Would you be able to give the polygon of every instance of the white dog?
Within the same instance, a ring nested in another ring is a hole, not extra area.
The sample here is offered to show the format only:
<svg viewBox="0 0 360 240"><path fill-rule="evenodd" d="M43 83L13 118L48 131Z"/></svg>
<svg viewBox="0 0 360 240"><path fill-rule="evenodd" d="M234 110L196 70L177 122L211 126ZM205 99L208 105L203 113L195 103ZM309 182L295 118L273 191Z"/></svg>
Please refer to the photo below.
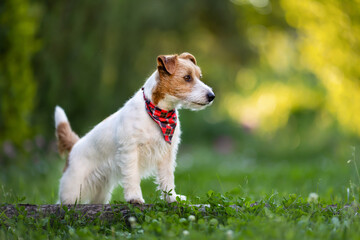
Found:
<svg viewBox="0 0 360 240"><path fill-rule="evenodd" d="M58 140L58 148L60 153L69 152L63 175L60 181L59 193L61 202L65 204L82 203L105 203L110 200L112 189L120 183L124 189L124 197L127 202L140 204L144 203L140 185L141 179L155 173L159 190L172 193L163 195L168 202L175 202L178 195L182 201L187 197L175 193L174 175L176 155L180 139L180 123L177 118L177 109L184 108L195 110L202 109L211 103L215 97L212 89L200 81L201 75L200 69L197 65L194 56L188 53L184 53L180 55L162 55L157 58L157 69L146 81L142 88L119 110L97 125L88 133L84 137L80 138L73 132L63 109L57 106L55 112L56 133Z"/></svg>

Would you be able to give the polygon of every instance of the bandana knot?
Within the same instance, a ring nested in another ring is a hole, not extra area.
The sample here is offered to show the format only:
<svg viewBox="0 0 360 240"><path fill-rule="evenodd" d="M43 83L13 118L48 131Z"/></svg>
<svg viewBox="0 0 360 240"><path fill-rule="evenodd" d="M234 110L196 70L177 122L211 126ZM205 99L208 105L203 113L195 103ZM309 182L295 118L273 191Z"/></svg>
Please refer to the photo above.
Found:
<svg viewBox="0 0 360 240"><path fill-rule="evenodd" d="M154 105L151 101L146 98L144 92L144 88L142 88L144 100L145 100L145 104L146 110L149 115L159 126L163 134L165 141L171 144L171 142L177 123L177 117L175 109L167 111L159 108Z"/></svg>

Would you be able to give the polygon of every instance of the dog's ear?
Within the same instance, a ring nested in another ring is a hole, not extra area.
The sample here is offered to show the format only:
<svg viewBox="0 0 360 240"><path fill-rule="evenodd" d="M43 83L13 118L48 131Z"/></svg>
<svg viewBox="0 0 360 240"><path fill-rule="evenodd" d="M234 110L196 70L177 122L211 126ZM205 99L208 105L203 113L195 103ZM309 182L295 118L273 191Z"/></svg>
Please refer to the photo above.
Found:
<svg viewBox="0 0 360 240"><path fill-rule="evenodd" d="M157 57L157 62L159 71L160 70L164 70L171 75L172 74L176 73L175 72L177 60L177 55L172 55L168 56L164 55L161 55Z"/></svg>
<svg viewBox="0 0 360 240"><path fill-rule="evenodd" d="M194 63L196 65L197 65L195 57L191 54L187 52L182 53L179 57L181 58L188 59Z"/></svg>

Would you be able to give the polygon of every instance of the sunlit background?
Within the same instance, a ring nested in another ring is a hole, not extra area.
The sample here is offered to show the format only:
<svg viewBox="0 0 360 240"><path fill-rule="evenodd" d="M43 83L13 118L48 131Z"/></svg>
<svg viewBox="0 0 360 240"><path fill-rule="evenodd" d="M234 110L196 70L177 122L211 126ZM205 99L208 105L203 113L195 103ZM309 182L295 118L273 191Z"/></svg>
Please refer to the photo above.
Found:
<svg viewBox="0 0 360 240"><path fill-rule="evenodd" d="M295 193L305 195L316 191L322 198L350 200L346 188L352 189L354 182L358 184L355 171L360 131L360 1L268 0L207 0L191 1L141 0L137 1L115 0L64 0L60 1L30 0L2 0L0 5L0 202L25 196L25 202L40 203L56 202L58 183L64 163L56 151L53 112L56 105L62 106L67 113L73 128L79 135L83 135L99 122L122 106L142 85L146 79L156 69L156 57L161 54L189 52L193 54L202 70L204 82L213 87L216 97L214 104L202 112L180 111L183 134L176 175L177 186L196 203L209 189L222 192L231 191L256 199L264 195ZM143 184L145 199L151 202L154 186L150 179ZM122 200L121 187L113 194L113 199Z"/></svg>

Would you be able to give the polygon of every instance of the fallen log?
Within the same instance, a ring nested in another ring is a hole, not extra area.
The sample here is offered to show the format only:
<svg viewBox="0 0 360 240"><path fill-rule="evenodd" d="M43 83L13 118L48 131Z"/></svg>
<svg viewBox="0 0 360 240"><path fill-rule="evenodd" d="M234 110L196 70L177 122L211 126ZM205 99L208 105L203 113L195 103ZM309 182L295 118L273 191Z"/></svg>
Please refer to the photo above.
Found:
<svg viewBox="0 0 360 240"><path fill-rule="evenodd" d="M85 218L89 220L92 220L96 218L111 220L116 216L126 216L129 214L130 210L129 206L125 204L124 205L120 204L113 205L107 204L89 204L67 205L53 204L55 205L43 205L21 204L16 205L6 205L0 206L0 218L13 218L22 215L36 219L47 217L55 216L60 219L64 218L65 214L71 214L79 218ZM149 208L153 205L139 205L135 207L137 207L142 211L147 208Z"/></svg>
<svg viewBox="0 0 360 240"><path fill-rule="evenodd" d="M93 220L96 218L103 220L109 220L109 221L121 219L127 221L130 216L134 213L134 208L141 211L154 209L153 208L157 206L153 204L145 204L141 205L137 204L88 204L66 205L59 204L49 205L15 204L17 205L9 204L0 205L0 221L6 219L12 218L20 216L29 217L35 219L39 219L47 217L53 217L57 219L63 219L67 213L79 219ZM210 204L195 204L193 205L186 205L186 207L194 208L199 212L206 213L206 208L210 208ZM357 206L347 205L343 205L342 210L352 207L356 212L359 210ZM333 210L337 209L337 205L329 205L322 210ZM242 209L242 207L235 205L228 206L238 211ZM174 209L185 207L181 205L172 205ZM256 202L250 205L250 208L259 204ZM269 207L266 203L264 207ZM169 205L170 209L171 205Z"/></svg>
<svg viewBox="0 0 360 240"><path fill-rule="evenodd" d="M0 205L0 220L4 218L12 218L17 217L20 215L36 219L47 217L51 217L52 216L61 219L67 214L71 214L79 218L84 218L88 220L92 220L96 218L103 220L113 220L118 217L125 218L129 217L135 208L141 211L153 209L154 205L152 204L145 204L141 205L135 204L131 205L127 204L88 204L66 205L55 204L53 205L43 205L21 204L14 205L12 204L7 205ZM191 207L196 207L198 212L205 212L207 207L211 206L207 204L200 204L198 205L188 205ZM234 209L239 207L234 205Z"/></svg>

